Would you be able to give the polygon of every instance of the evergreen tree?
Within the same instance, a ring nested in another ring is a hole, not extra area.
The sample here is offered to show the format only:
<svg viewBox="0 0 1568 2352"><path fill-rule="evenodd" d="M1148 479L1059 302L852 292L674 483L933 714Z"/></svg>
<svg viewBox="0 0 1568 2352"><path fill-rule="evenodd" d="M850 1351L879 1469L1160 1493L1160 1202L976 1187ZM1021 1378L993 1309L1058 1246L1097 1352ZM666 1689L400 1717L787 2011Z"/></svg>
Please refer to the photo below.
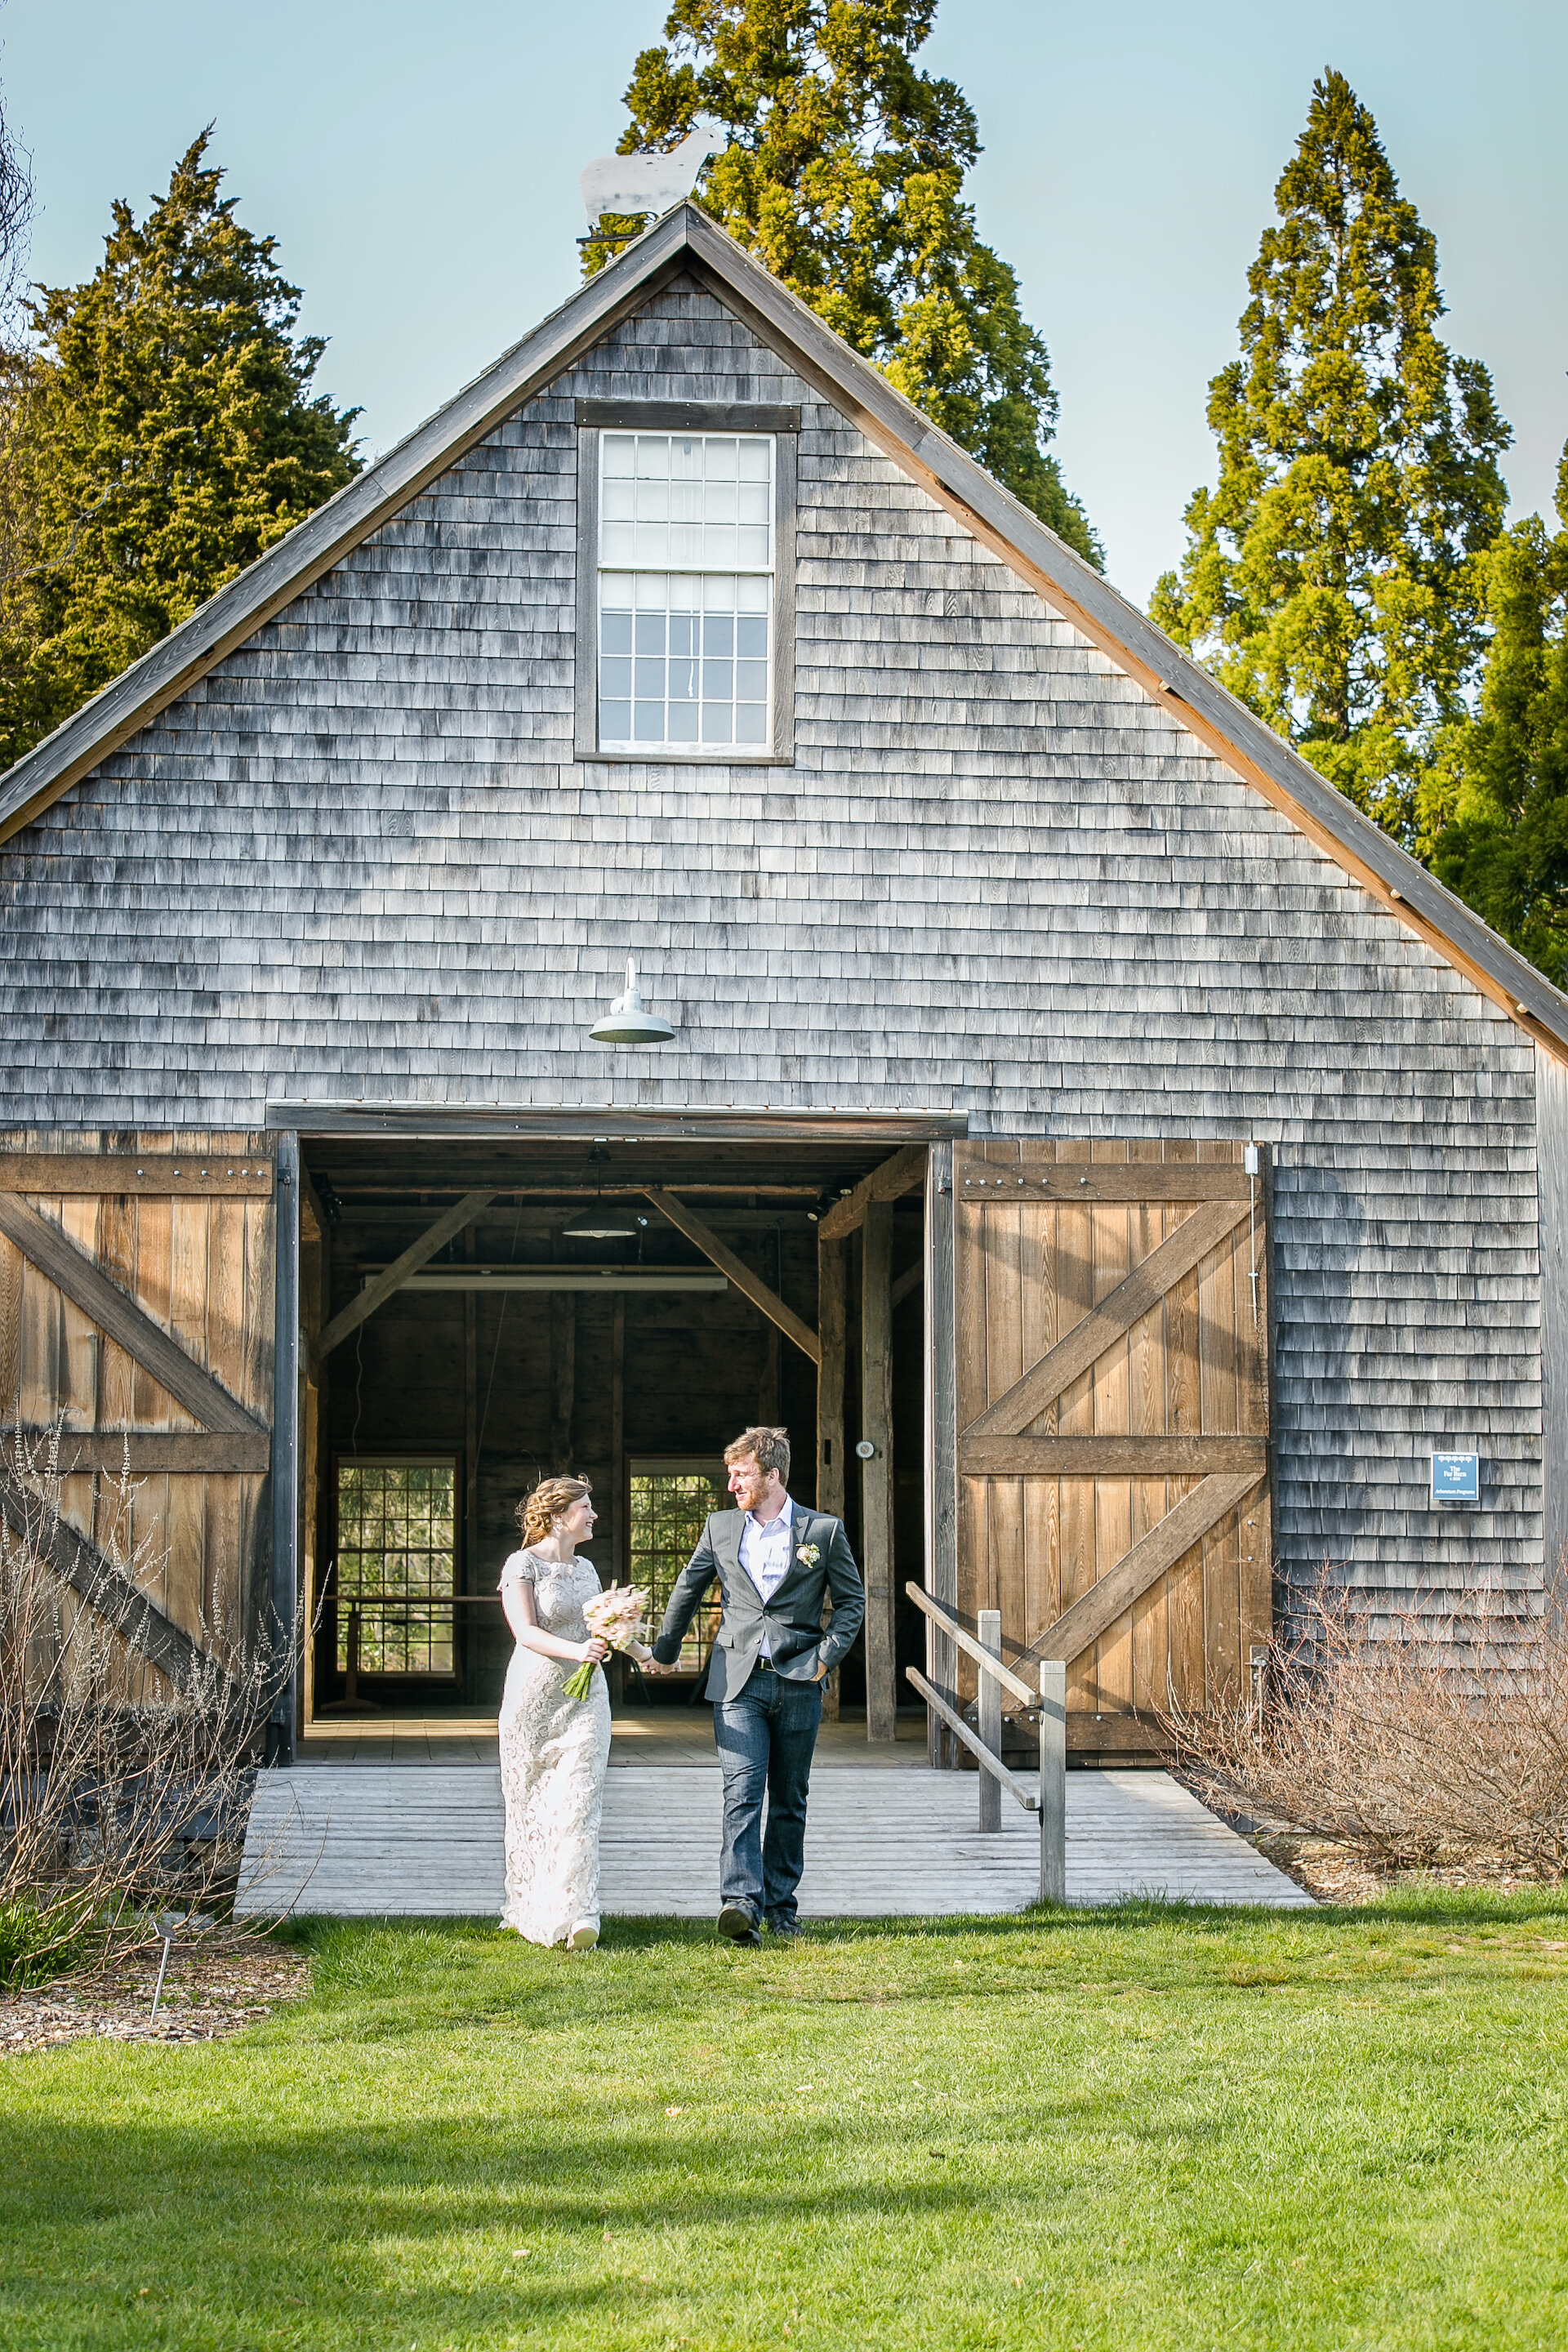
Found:
<svg viewBox="0 0 1568 2352"><path fill-rule="evenodd" d="M117 202L101 266L83 285L37 290L29 309L37 349L10 355L0 391L1 477L8 498L9 563L0 588L0 767L12 762L357 472L351 412L310 390L324 343L295 333L300 294L277 269L274 238L255 236L234 218L235 199L219 197L222 172L205 161L209 131L197 139L175 166L167 193L138 225L128 204Z"/></svg>
<svg viewBox="0 0 1568 2352"><path fill-rule="evenodd" d="M1217 488L1197 490L1185 513L1191 542L1179 572L1158 582L1152 615L1352 800L1409 846L1418 845L1417 780L1439 730L1459 716L1483 650L1483 615L1473 557L1498 535L1506 501L1496 459L1510 439L1484 366L1452 355L1435 332L1442 313L1436 241L1399 191L1370 114L1338 72L1316 82L1306 129L1275 191L1279 224L1268 229L1248 278L1252 299L1240 322L1241 355L1211 382L1208 417L1220 446Z"/></svg>
<svg viewBox="0 0 1568 2352"><path fill-rule="evenodd" d="M1559 986L1568 984L1568 450L1565 446L1558 475L1556 535L1534 516L1504 533L1478 562L1492 633L1477 714L1450 729L1423 800L1432 864L1439 877Z"/></svg>
<svg viewBox="0 0 1568 2352"><path fill-rule="evenodd" d="M1064 539L1099 567L1103 552L1080 505L1066 489L1048 447L1058 407L1045 343L1022 316L1016 272L977 237L973 208L963 201L963 173L980 152L975 116L956 83L919 71L912 59L931 32L937 0L678 0L665 23L666 44L642 52L625 99L632 117L619 152L668 148L701 118L728 130L729 144L709 167L701 201L732 236ZM602 245L586 249L589 273L611 257Z"/></svg>

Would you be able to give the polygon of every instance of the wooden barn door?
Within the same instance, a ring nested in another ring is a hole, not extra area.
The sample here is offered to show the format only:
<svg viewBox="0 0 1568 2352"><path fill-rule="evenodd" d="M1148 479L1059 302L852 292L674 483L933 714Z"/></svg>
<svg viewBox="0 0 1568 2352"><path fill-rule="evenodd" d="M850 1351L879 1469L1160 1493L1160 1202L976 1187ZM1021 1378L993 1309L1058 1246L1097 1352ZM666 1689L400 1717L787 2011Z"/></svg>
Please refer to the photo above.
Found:
<svg viewBox="0 0 1568 2352"><path fill-rule="evenodd" d="M1189 1707L1242 1685L1250 1645L1267 1638L1272 1622L1268 1460L1268 1308L1264 1184L1245 1171L1241 1144L1065 1144L988 1141L954 1149L959 1609L969 1623L984 1606L1001 1610L1005 1656L1067 1656L1070 1746L1110 1753L1159 1744L1149 1715L1173 1696Z"/></svg>
<svg viewBox="0 0 1568 2352"><path fill-rule="evenodd" d="M275 1223L272 1144L256 1135L162 1135L64 1151L34 1134L0 1145L0 1424L34 1436L61 1427L62 1515L73 1535L58 1547L57 1568L83 1594L107 1571L129 1574L142 1599L125 1618L133 1645L153 1666L178 1662L193 1643L230 1649L249 1637L267 1601L270 1531L263 1501L271 1453ZM0 1509L20 1525L13 1465L0 1465ZM121 1476L128 1459L132 1485L127 1508Z"/></svg>

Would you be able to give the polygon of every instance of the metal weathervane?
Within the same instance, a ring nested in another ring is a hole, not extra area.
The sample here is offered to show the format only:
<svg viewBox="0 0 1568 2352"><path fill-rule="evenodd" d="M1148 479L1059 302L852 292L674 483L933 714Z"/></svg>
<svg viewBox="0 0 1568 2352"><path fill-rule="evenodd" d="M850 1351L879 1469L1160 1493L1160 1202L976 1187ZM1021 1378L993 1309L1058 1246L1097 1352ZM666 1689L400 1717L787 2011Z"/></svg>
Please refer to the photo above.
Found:
<svg viewBox="0 0 1568 2352"><path fill-rule="evenodd" d="M605 215L658 217L691 194L706 163L729 142L721 130L700 119L676 147L668 151L603 156L588 163L579 177L590 233L580 244L620 243L641 231L601 232L598 225Z"/></svg>

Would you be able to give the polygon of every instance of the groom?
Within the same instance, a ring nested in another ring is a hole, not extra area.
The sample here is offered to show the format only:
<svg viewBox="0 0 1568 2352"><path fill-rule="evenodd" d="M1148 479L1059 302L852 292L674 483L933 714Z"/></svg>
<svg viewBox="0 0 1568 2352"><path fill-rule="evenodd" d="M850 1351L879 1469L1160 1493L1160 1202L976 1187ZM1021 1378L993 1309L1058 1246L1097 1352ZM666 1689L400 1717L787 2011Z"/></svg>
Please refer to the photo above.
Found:
<svg viewBox="0 0 1568 2352"><path fill-rule="evenodd" d="M705 1692L712 1702L724 1796L719 1931L738 1945L757 1946L761 1920L784 1937L797 1933L795 1892L802 1871L810 1765L821 1716L823 1680L849 1650L864 1617L862 1583L841 1521L794 1504L786 1491L791 1449L784 1428L750 1427L724 1451L729 1487L738 1507L710 1516L692 1559L676 1582L652 1654L660 1666L673 1665L696 1608L717 1577L723 1608ZM830 1630L822 1631L824 1598L834 1600ZM768 1797L766 1835L761 1834L764 1790Z"/></svg>

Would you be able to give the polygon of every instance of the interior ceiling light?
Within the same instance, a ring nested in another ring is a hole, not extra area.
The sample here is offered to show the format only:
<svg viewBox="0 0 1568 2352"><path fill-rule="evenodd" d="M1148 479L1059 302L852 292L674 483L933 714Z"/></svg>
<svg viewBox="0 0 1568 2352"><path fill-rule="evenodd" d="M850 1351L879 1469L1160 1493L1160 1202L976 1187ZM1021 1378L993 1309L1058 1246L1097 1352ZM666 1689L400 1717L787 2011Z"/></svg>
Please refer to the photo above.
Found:
<svg viewBox="0 0 1568 2352"><path fill-rule="evenodd" d="M563 1238L608 1241L637 1239L647 1218L605 1208L599 1202L577 1216L561 1230Z"/></svg>
<svg viewBox="0 0 1568 2352"><path fill-rule="evenodd" d="M605 1241L636 1240L649 1221L647 1216L626 1209L607 1208L602 1199L603 1166L610 1155L596 1144L589 1155L591 1161L599 1163L595 1202L561 1229L563 1238Z"/></svg>
<svg viewBox="0 0 1568 2352"><path fill-rule="evenodd" d="M603 1045L647 1046L669 1041L675 1034L672 1025L647 1012L637 985L634 962L629 958L626 966L626 987L625 992L614 1000L609 1012L595 1024L589 1033L593 1040Z"/></svg>

